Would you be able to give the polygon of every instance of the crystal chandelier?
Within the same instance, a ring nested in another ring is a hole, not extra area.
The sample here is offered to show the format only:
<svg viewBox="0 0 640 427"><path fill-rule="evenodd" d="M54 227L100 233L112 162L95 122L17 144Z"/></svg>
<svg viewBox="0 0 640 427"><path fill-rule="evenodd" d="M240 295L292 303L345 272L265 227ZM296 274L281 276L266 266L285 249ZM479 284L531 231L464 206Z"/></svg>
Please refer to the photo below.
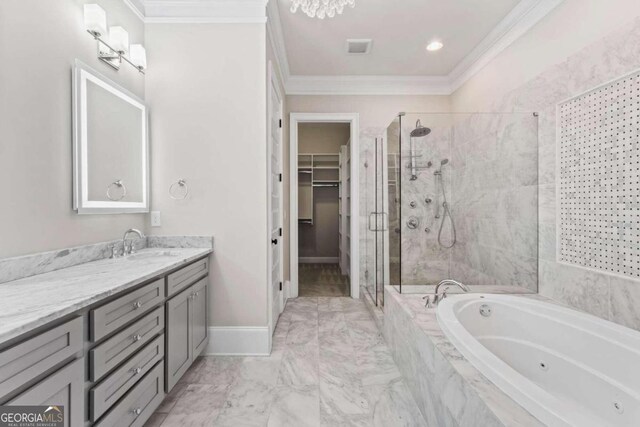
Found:
<svg viewBox="0 0 640 427"><path fill-rule="evenodd" d="M310 18L316 17L323 20L325 17L333 18L336 14L342 14L345 6L355 7L355 0L291 0L291 12L296 13L299 7Z"/></svg>

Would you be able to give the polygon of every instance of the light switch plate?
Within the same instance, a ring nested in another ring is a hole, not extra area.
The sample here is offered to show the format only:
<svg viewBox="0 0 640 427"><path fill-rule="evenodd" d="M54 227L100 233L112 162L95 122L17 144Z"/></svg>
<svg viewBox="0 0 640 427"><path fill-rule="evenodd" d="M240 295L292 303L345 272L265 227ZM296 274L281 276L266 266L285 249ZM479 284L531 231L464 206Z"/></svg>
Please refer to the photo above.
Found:
<svg viewBox="0 0 640 427"><path fill-rule="evenodd" d="M161 212L159 211L151 211L151 226L154 227L160 227L161 225Z"/></svg>

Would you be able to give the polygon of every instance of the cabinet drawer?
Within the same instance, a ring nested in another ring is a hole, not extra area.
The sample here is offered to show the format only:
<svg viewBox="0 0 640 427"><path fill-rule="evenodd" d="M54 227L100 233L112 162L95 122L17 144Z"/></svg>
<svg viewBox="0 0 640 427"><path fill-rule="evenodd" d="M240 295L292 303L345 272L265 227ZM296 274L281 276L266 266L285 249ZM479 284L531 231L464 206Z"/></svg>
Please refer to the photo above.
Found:
<svg viewBox="0 0 640 427"><path fill-rule="evenodd" d="M84 398L83 394L84 380L84 358L80 358L67 365L46 378L12 400L7 404L12 406L35 405L49 406L54 405L60 407L64 412L64 427L71 427L82 426L84 418Z"/></svg>
<svg viewBox="0 0 640 427"><path fill-rule="evenodd" d="M164 307L159 307L122 331L110 338L90 351L90 380L95 381L114 368L155 337L164 327Z"/></svg>
<svg viewBox="0 0 640 427"><path fill-rule="evenodd" d="M160 279L122 296L111 302L98 308L91 310L90 315L91 322L90 331L91 340L95 342L115 331L138 317L164 300L165 291L163 285L164 279Z"/></svg>
<svg viewBox="0 0 640 427"><path fill-rule="evenodd" d="M0 397L4 396L39 376L58 364L71 357L82 350L83 342L83 319L79 317L33 337L25 341L0 352Z"/></svg>
<svg viewBox="0 0 640 427"><path fill-rule="evenodd" d="M90 410L91 420L95 421L101 416L159 361L164 358L164 335L160 335L136 354L130 359L91 390L90 395Z"/></svg>
<svg viewBox="0 0 640 427"><path fill-rule="evenodd" d="M171 274L167 278L167 297L171 296L192 284L201 278L208 274L208 259L205 258Z"/></svg>
<svg viewBox="0 0 640 427"><path fill-rule="evenodd" d="M163 400L164 396L164 379L163 375L164 367L162 360L140 380L123 398L119 403L110 410L96 426L103 427L132 427L143 426L144 424Z"/></svg>

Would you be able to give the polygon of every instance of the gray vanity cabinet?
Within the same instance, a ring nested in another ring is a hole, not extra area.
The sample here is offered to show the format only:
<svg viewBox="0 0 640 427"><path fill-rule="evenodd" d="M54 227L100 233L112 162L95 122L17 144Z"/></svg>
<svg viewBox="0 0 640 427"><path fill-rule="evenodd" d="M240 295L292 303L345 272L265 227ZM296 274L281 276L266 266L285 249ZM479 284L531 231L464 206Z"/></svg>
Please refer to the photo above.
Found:
<svg viewBox="0 0 640 427"><path fill-rule="evenodd" d="M208 341L207 312L207 278L205 277L169 300L166 305L166 341L167 345L166 354L166 368L167 372L166 391L169 392L184 374L198 355L202 352Z"/></svg>
<svg viewBox="0 0 640 427"><path fill-rule="evenodd" d="M59 322L54 322L26 335L21 341L0 346L0 405L42 405L63 407L66 427L85 427L92 426L109 427L142 426L160 404L168 391L177 383L208 343L207 311L208 277L208 261L205 257L168 273L162 274L124 292L117 293L72 314Z"/></svg>
<svg viewBox="0 0 640 427"><path fill-rule="evenodd" d="M6 404L11 405L52 405L61 406L64 413L64 427L73 427L83 425L84 413L84 358L81 358L74 361L30 388Z"/></svg>

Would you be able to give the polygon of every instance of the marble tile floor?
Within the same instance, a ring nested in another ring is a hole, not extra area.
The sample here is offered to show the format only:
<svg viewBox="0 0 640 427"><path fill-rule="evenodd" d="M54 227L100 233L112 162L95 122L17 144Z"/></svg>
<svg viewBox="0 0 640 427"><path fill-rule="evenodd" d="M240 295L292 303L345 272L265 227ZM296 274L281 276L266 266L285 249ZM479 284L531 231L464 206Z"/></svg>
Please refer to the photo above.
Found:
<svg viewBox="0 0 640 427"><path fill-rule="evenodd" d="M291 427L318 426L351 426L408 427L427 426L386 345L362 301L343 297L300 297L288 302L276 328L272 354L267 357L200 357L172 391L145 426L153 427L229 426L237 427L250 426Z"/></svg>
<svg viewBox="0 0 640 427"><path fill-rule="evenodd" d="M337 297L342 296L350 296L349 276L343 275L338 264L300 263L298 271L299 283L299 296L333 296Z"/></svg>

